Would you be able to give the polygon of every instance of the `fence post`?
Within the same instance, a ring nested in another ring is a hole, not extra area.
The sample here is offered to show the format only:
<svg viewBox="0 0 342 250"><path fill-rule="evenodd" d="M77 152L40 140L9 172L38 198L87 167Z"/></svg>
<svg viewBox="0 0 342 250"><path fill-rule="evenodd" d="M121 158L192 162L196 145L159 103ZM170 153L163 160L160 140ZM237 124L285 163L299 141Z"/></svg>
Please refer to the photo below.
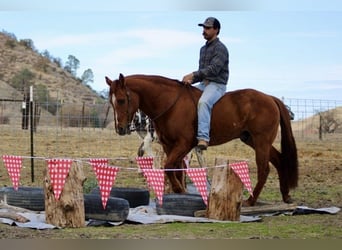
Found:
<svg viewBox="0 0 342 250"><path fill-rule="evenodd" d="M33 108L33 87L31 84L30 89L30 97L29 99L30 103L29 107L30 121L30 139L31 157L31 181L34 182L34 138L33 140L34 132L34 125Z"/></svg>

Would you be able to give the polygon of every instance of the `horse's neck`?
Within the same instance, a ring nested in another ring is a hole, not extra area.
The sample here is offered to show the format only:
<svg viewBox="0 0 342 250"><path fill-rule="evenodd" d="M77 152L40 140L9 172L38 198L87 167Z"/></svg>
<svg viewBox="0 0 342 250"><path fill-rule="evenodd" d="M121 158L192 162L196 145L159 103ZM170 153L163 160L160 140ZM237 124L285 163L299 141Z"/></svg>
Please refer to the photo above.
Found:
<svg viewBox="0 0 342 250"><path fill-rule="evenodd" d="M140 103L139 104L139 109L143 111L146 115L153 119L159 115L167 109L175 100L179 94L179 90L176 86L172 86L165 84L158 83L151 80L146 80L144 79L134 83L129 86L131 90L139 96Z"/></svg>

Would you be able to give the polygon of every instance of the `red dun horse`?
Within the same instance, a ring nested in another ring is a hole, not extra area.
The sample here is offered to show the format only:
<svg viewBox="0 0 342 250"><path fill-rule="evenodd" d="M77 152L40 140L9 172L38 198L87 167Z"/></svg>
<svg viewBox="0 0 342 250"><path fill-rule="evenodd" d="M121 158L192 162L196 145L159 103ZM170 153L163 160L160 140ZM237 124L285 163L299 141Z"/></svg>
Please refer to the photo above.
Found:
<svg viewBox="0 0 342 250"><path fill-rule="evenodd" d="M238 138L255 150L257 169L257 182L252 195L245 201L246 205L254 205L261 192L269 173L269 161L274 165L279 176L280 188L283 201L288 203L292 201L288 191L297 186L298 178L298 167L297 150L291 127L289 112L280 99L251 89L245 89L226 93L213 107L211 125L209 146L219 145ZM120 73L119 79L113 81L106 77L106 81L110 88L110 101L114 110L116 132L121 135L128 134L131 120L138 108L151 118L155 127L158 137L167 156L164 169L172 169L181 168L183 158L197 143L196 135L197 129L197 103L201 94L200 90L191 86L186 86L178 81L159 76L133 75L125 77ZM166 171L167 175L170 181L174 193L182 193L186 191L183 181L183 171ZM279 124L281 129L281 153L272 145L278 132Z"/></svg>

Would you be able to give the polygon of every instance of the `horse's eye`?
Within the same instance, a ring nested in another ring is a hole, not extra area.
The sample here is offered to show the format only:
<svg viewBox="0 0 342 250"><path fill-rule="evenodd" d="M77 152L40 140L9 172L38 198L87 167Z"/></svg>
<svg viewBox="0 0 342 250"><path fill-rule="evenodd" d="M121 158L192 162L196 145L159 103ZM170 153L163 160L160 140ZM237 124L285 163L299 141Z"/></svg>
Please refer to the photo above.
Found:
<svg viewBox="0 0 342 250"><path fill-rule="evenodd" d="M124 99L121 99L117 100L117 101L119 105L124 105L125 104L125 100Z"/></svg>

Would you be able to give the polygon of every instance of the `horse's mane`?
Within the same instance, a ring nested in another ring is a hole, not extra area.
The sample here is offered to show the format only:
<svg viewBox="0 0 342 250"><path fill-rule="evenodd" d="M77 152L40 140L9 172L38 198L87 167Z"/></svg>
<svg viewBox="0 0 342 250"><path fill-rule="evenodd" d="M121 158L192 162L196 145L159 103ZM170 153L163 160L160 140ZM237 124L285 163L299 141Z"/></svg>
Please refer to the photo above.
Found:
<svg viewBox="0 0 342 250"><path fill-rule="evenodd" d="M126 79L138 79L149 80L154 82L158 82L158 84L175 85L182 85L184 84L180 81L176 79L172 79L164 76L156 75L148 75L140 74L137 74L133 75L125 76Z"/></svg>

